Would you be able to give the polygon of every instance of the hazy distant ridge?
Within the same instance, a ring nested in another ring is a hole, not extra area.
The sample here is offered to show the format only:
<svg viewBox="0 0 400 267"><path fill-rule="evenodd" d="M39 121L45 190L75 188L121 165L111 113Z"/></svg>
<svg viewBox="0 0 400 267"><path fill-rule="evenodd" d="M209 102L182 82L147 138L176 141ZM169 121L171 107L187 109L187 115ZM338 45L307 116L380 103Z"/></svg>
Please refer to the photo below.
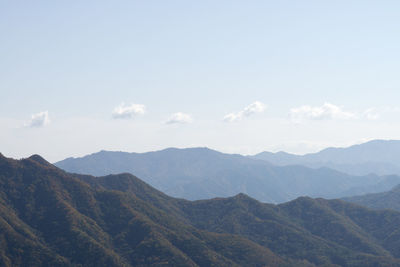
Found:
<svg viewBox="0 0 400 267"><path fill-rule="evenodd" d="M291 165L302 165L314 168L327 167L353 175L366 175L372 173L380 175L400 174L400 141L396 140L374 140L365 143L344 148L328 148L316 153L312 153L303 155L296 155L283 152L274 153L268 152L262 152L251 157L258 159L264 160L273 164L282 166Z"/></svg>
<svg viewBox="0 0 400 267"><path fill-rule="evenodd" d="M160 151L143 153L134 153L102 151L80 158L69 158L54 164L59 167L70 172L95 175L105 175L126 172L136 175L156 188L174 197L180 197L192 200L216 197L228 197L241 193L245 193L261 201L277 203L288 201L304 195L313 197L336 198L360 194L385 191L400 183L400 177L394 176L380 177L376 175L370 175L362 177L348 175L328 168L313 169L301 166L294 166L278 167L264 161L238 155L226 154L206 148L194 148L182 149L171 148Z"/></svg>

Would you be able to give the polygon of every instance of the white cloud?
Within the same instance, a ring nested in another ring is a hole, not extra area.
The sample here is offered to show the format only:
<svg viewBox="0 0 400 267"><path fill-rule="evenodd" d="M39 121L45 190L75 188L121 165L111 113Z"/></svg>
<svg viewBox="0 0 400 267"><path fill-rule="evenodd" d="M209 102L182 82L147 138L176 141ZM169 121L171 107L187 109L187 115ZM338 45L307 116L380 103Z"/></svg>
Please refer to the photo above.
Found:
<svg viewBox="0 0 400 267"><path fill-rule="evenodd" d="M183 124L191 123L193 121L192 117L188 114L182 113L183 112L178 112L173 114L172 114L165 123L168 124L174 124L178 123Z"/></svg>
<svg viewBox="0 0 400 267"><path fill-rule="evenodd" d="M265 104L262 103L258 101L255 102L246 107L242 110L236 113L231 113L224 116L223 120L226 122L233 122L242 120L244 117L248 117L256 113L260 113L264 111L266 107Z"/></svg>
<svg viewBox="0 0 400 267"><path fill-rule="evenodd" d="M41 112L31 115L31 119L27 124L26 122L25 126L30 127L43 127L49 124L50 122L48 111L45 111Z"/></svg>
<svg viewBox="0 0 400 267"><path fill-rule="evenodd" d="M312 106L306 105L296 108L292 108L290 111L290 117L295 121L300 121L305 119L318 120L342 120L357 119L358 117L356 113L345 111L340 107L329 103L325 103L321 106Z"/></svg>
<svg viewBox="0 0 400 267"><path fill-rule="evenodd" d="M122 104L118 106L114 109L112 114L113 118L118 119L130 119L136 116L137 115L141 115L145 113L145 105L140 104L136 104L126 105L123 103Z"/></svg>
<svg viewBox="0 0 400 267"><path fill-rule="evenodd" d="M380 114L378 110L375 108L370 108L366 110L365 110L363 115L364 115L365 118L369 120L376 120L380 118Z"/></svg>
<svg viewBox="0 0 400 267"><path fill-rule="evenodd" d="M398 113L400 112L400 108L398 107L373 107L364 111L363 114L362 114L365 119L369 120L388 119L393 118L397 119Z"/></svg>

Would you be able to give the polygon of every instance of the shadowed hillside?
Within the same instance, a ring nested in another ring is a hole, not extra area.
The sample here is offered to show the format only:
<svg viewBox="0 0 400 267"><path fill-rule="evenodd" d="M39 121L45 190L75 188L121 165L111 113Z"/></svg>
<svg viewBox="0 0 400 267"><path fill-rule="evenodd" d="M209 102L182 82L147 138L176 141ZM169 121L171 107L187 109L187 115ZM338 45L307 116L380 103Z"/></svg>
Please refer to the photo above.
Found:
<svg viewBox="0 0 400 267"><path fill-rule="evenodd" d="M199 230L187 224L183 224L174 216L131 193L127 194L116 190L106 190L94 187L48 164L37 155L20 161L0 157L0 207L2 211L0 225L2 229L0 262L2 266L73 266L77 265L90 266L155 266L162 265L185 266L242 266L246 263L256 266L270 265L277 267L285 262L266 248L244 238L227 234L220 234ZM145 185L130 175L121 178L131 180L140 187ZM147 186L149 197L163 195Z"/></svg>
<svg viewBox="0 0 400 267"><path fill-rule="evenodd" d="M2 229L0 263L5 266L78 266L159 266L163 265L176 266L400 266L400 237L397 229L400 222L400 213L393 211L375 211L339 200L328 200L303 197L281 205L264 204L241 193L233 197L194 201L172 198L156 190L130 174L111 175L103 177L69 174L53 166L38 156L18 161L0 157L0 205L2 211L0 225Z"/></svg>

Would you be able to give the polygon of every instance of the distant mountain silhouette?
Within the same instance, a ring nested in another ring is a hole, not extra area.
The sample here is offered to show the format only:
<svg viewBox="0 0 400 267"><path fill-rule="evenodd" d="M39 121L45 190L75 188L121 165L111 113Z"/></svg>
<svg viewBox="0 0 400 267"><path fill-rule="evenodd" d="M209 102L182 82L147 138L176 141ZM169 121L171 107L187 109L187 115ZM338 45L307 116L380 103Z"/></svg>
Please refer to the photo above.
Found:
<svg viewBox="0 0 400 267"><path fill-rule="evenodd" d="M400 233L397 228L400 223L400 211L376 211L339 200L328 200L303 197L281 205L264 204L244 194L239 194L233 197L194 201L172 198L158 191L131 174L122 174L99 177L71 174L54 167L39 156L18 161L0 156L0 266L223 266L390 266L400 266Z"/></svg>
<svg viewBox="0 0 400 267"><path fill-rule="evenodd" d="M327 148L317 153L313 153L304 155L296 155L283 152L272 153L270 152L263 152L250 157L254 158L264 160L273 164L281 166L292 165L302 165L314 168L328 167L352 175L365 175L373 173L380 175L400 174L400 141L394 140L374 140L365 143L344 148Z"/></svg>
<svg viewBox="0 0 400 267"><path fill-rule="evenodd" d="M372 194L368 194L359 196L344 198L344 200L355 203L363 205L371 208L378 209L391 209L395 210L400 211L400 185L399 185L388 191L379 193Z"/></svg>
<svg viewBox="0 0 400 267"><path fill-rule="evenodd" d="M245 193L261 201L279 203L295 199L300 196L305 196L331 198L337 198L367 193L381 192L387 190L400 183L400 176L383 176L371 175L360 177L350 175L326 168L313 169L301 166L291 166L279 167L266 162L235 154L225 154L206 148L194 148L182 149L171 148L160 151L143 153L109 152L103 151L80 158L71 158L55 163L55 165L69 172L99 176L127 172L142 178L146 182L158 189L172 196L193 200L204 199L216 197L228 197L241 193Z"/></svg>

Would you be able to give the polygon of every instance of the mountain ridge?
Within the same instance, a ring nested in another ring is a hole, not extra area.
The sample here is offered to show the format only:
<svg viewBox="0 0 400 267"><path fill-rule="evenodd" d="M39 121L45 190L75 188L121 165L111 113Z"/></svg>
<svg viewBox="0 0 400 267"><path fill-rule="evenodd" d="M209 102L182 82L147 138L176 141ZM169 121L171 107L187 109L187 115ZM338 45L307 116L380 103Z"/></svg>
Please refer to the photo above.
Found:
<svg viewBox="0 0 400 267"><path fill-rule="evenodd" d="M364 193L371 193L388 190L395 185L400 183L400 179L392 176L382 177L373 174L361 177L350 175L324 167L313 169L299 165L291 166L277 166L259 159L254 159L237 154L227 154L206 148L189 148L183 149L169 148L165 150L142 153L114 152L102 151L79 158L69 159L55 163L55 165L69 172L99 176L127 172L136 175L151 185L169 195L180 198L185 198L190 200L205 199L216 197L229 197L242 192L262 201L267 202L279 203L291 200L302 195L308 195L314 197L337 198Z"/></svg>
<svg viewBox="0 0 400 267"><path fill-rule="evenodd" d="M343 200L354 203L369 207L375 209L392 209L400 212L400 184L387 191L378 193L355 196L343 198Z"/></svg>
<svg viewBox="0 0 400 267"><path fill-rule="evenodd" d="M98 265L117 266L179 265L192 266L388 266L400 266L400 237L397 229L400 222L400 212L390 211L376 211L339 200L314 199L307 197L301 197L290 202L278 205L262 203L242 193L232 197L193 201L173 198L155 189L131 174L110 175L103 177L71 174L54 167L48 167L30 158L18 161L10 159L0 160L0 225L5 230L0 237L15 235L12 230L4 227L4 220L24 234L18 239L6 238L4 242L0 242L0 262L7 266L38 265L46 261L52 266ZM12 249L17 247L25 253L20 254Z"/></svg>
<svg viewBox="0 0 400 267"><path fill-rule="evenodd" d="M400 174L400 162L397 160L400 156L400 140L378 140L369 141L365 143L353 145L348 147L334 147L326 148L318 152L301 155L291 154L284 152L280 152L274 153L265 151L249 157L260 159L280 166L293 165L302 165L314 168L325 166L352 175L366 175L371 173L375 173L381 175Z"/></svg>
<svg viewBox="0 0 400 267"><path fill-rule="evenodd" d="M82 264L84 266L141 266L169 264L191 266L239 266L250 260L254 267L259 264L277 266L285 262L268 249L244 238L225 234L220 234L197 230L191 226L180 222L170 215L133 194L120 191L97 188L83 181L82 177L76 177L57 168L44 166L34 157L18 161L7 159L0 167L0 210L0 228L5 229L5 221L15 229L21 224L23 232L32 233L32 241L27 240L26 234L11 246L10 238L4 236L16 235L10 229L0 236L2 249L7 255L0 254L0 262L6 266L26 266L47 265L42 262L48 262L50 266L74 266ZM148 196L154 195L155 190L144 184L139 184L139 180L131 175L125 175L120 179L129 179L140 187L149 188ZM247 247L254 251L253 255L245 252L241 254L233 251ZM24 254L19 254L12 248L19 248Z"/></svg>

